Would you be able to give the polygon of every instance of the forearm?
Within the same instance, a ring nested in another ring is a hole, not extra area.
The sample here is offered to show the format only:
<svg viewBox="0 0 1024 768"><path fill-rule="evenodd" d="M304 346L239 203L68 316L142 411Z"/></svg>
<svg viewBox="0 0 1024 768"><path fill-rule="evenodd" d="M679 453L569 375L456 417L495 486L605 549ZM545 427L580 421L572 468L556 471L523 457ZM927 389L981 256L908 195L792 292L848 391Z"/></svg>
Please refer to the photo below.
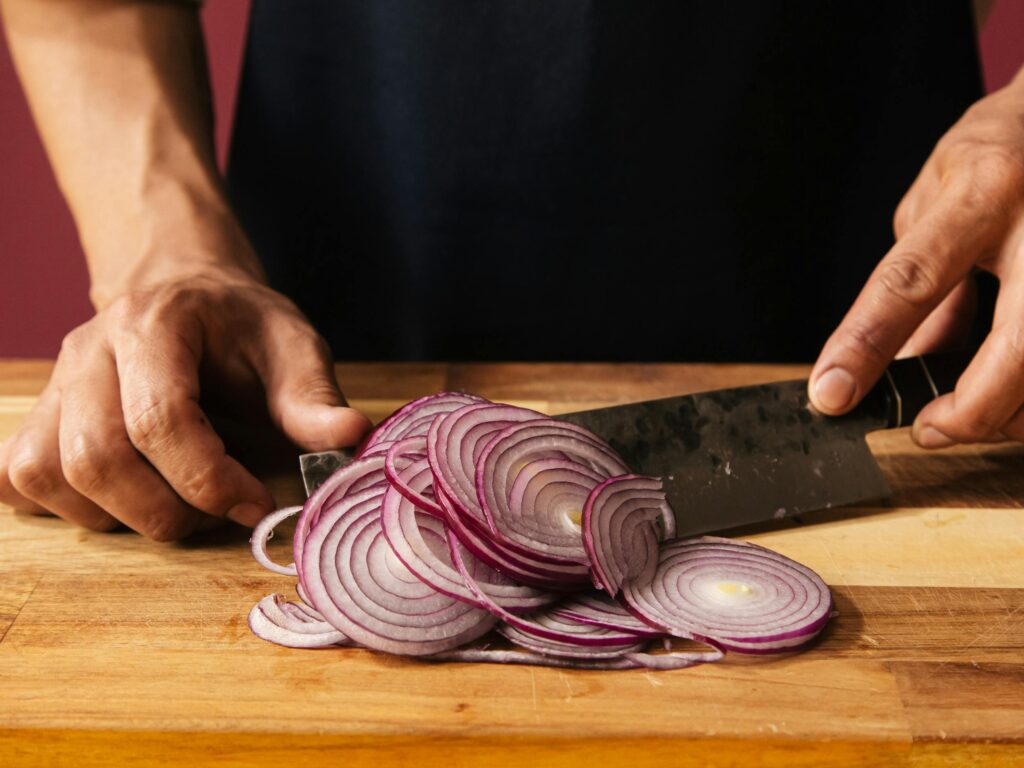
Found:
<svg viewBox="0 0 1024 768"><path fill-rule="evenodd" d="M12 53L59 184L72 211L89 265L94 303L100 308L126 290L180 274L212 268L237 277L262 276L260 266L227 205L215 163L208 79L201 32L195 8L176 3L99 0L0 0Z"/></svg>

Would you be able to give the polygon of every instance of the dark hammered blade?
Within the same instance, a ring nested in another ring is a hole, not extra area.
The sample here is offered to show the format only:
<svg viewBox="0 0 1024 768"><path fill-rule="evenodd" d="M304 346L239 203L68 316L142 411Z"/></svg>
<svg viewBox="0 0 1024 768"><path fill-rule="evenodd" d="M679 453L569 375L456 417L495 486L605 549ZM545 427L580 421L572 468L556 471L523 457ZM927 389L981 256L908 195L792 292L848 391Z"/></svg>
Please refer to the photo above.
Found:
<svg viewBox="0 0 1024 768"><path fill-rule="evenodd" d="M845 505L888 496L890 491L864 439L867 432L886 426L883 416L867 405L844 417L827 417L809 408L805 381L790 381L662 399L558 416L604 437L636 473L661 477L676 515L679 536L730 528L829 507Z"/></svg>
<svg viewBox="0 0 1024 768"><path fill-rule="evenodd" d="M301 473L307 496L311 495L333 472L351 462L354 457L354 450L336 450L323 452L304 454L299 457Z"/></svg>

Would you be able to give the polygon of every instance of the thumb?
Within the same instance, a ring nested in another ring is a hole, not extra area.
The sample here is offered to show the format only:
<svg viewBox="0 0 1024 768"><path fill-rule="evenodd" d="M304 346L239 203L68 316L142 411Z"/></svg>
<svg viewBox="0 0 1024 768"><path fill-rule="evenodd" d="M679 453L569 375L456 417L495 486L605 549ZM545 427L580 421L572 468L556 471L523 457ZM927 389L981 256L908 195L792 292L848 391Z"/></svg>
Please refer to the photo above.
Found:
<svg viewBox="0 0 1024 768"><path fill-rule="evenodd" d="M265 389L269 413L274 422L290 440L306 450L319 451L355 445L373 426L366 416L357 410L349 407L337 384L327 344L309 327L297 334L293 326L286 330L269 329L264 358L257 367Z"/></svg>

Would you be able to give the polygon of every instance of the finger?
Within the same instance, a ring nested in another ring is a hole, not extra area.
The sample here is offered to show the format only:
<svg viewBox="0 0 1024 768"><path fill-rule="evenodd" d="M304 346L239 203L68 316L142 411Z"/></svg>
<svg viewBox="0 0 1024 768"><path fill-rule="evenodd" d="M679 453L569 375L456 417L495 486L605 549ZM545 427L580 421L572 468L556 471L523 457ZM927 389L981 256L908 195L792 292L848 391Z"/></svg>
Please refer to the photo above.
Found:
<svg viewBox="0 0 1024 768"><path fill-rule="evenodd" d="M14 441L13 437L0 443L0 504L4 504L14 509L35 514L47 514L47 510L18 493L9 477L9 465L10 449Z"/></svg>
<svg viewBox="0 0 1024 768"><path fill-rule="evenodd" d="M121 406L119 387L113 356L109 348L95 351L87 358L75 362L75 377L67 377L63 385L59 437L61 465L70 485L132 529L153 540L170 541L182 538L195 530L202 515L182 501L153 468L140 455L128 438Z"/></svg>
<svg viewBox="0 0 1024 768"><path fill-rule="evenodd" d="M335 378L329 350L325 342L307 326L300 327L290 322L282 320L272 323L265 331L266 344L253 362L265 387L270 415L284 434L296 444L308 450L324 450L354 445L369 431L371 424L365 415L347 406Z"/></svg>
<svg viewBox="0 0 1024 768"><path fill-rule="evenodd" d="M32 411L26 418L10 450L8 472L12 485L21 496L74 524L93 530L105 531L115 528L118 522L100 507L74 490L65 477L61 468L58 437L60 414L60 390L51 382Z"/></svg>
<svg viewBox="0 0 1024 768"><path fill-rule="evenodd" d="M115 358L120 387L123 416L130 441L148 460L187 504L210 515L225 516L244 525L254 525L275 507L273 498L263 485L225 451L224 443L215 432L198 404L199 390L198 376L200 339L185 337L165 327L150 327L141 332L127 334L119 338L115 346Z"/></svg>
<svg viewBox="0 0 1024 768"><path fill-rule="evenodd" d="M925 165L898 205L893 218L893 232L897 240L903 237L921 218L931 206L939 192L940 186L939 180L934 164L929 160Z"/></svg>
<svg viewBox="0 0 1024 768"><path fill-rule="evenodd" d="M945 351L961 347L968 339L977 307L977 288L975 280L970 276L959 283L928 316L895 356L901 358L924 354L930 352Z"/></svg>
<svg viewBox="0 0 1024 768"><path fill-rule="evenodd" d="M1024 314L1019 309L1024 306L1024 264L1014 268L1004 279L997 300L992 330L958 381L953 392L936 399L922 410L915 421L912 436L924 447L938 447L956 442L963 443L978 442L1000 437L1004 429L1024 403Z"/></svg>
<svg viewBox="0 0 1024 768"><path fill-rule="evenodd" d="M1024 409L1020 409L1003 426L1000 431L1004 438L1018 442L1024 442Z"/></svg>
<svg viewBox="0 0 1024 768"><path fill-rule="evenodd" d="M915 227L893 247L874 271L849 312L824 346L810 378L809 395L814 406L826 414L844 413L854 406L871 388L912 333L946 296L969 272L975 259L993 237L995 221L988 211L980 210L978 195L966 191L962 183L947 189Z"/></svg>

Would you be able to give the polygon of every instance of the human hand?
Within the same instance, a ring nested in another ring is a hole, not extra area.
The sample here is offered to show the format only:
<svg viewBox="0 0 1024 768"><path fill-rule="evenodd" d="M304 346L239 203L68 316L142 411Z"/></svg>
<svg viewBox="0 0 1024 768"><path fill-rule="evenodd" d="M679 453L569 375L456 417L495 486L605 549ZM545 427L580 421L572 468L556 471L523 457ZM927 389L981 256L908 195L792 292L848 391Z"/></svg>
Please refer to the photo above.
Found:
<svg viewBox="0 0 1024 768"><path fill-rule="evenodd" d="M365 416L347 407L334 378L329 349L294 304L257 280L211 269L182 278L164 280L127 292L65 338L52 377L36 405L14 436L0 445L0 502L31 512L49 511L86 528L108 531L120 522L154 540L176 540L198 529L206 516L225 517L250 527L273 508L274 500L262 484L230 456L199 405L200 389L211 388L237 398L263 397L272 420L290 440L309 451L355 444L370 426Z"/></svg>
<svg viewBox="0 0 1024 768"><path fill-rule="evenodd" d="M942 138L895 213L896 244L878 265L843 321L824 346L811 374L809 392L813 405L827 415L848 412L871 389L894 356L917 355L962 341L973 316L973 269L983 269L999 277L1000 285L992 329L952 393L940 396L921 411L913 426L913 440L927 448L1005 439L1024 440L1024 170L1024 70L1010 85L978 102Z"/></svg>

